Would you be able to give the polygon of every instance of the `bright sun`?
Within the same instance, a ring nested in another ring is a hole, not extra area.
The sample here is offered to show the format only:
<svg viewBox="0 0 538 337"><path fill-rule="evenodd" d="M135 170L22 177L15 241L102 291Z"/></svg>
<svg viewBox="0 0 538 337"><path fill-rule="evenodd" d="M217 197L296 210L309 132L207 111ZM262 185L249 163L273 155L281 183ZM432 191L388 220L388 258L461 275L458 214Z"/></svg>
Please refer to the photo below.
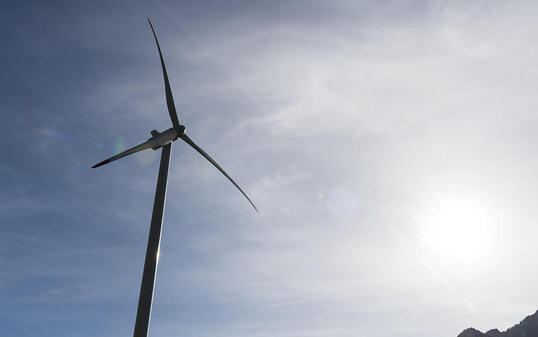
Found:
<svg viewBox="0 0 538 337"><path fill-rule="evenodd" d="M485 259L490 241L490 221L487 209L478 203L473 201L458 199L460 200L447 200L440 205L428 218L419 238L423 247L436 254L444 258L464 262L469 262Z"/></svg>

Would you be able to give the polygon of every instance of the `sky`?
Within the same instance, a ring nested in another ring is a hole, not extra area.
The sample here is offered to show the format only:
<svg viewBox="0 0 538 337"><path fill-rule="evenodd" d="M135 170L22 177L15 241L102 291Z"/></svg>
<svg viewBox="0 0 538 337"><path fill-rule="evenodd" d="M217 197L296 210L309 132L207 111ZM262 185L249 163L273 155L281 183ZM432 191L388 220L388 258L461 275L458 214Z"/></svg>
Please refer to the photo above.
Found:
<svg viewBox="0 0 538 337"><path fill-rule="evenodd" d="M173 145L160 260L149 336L273 337L342 336L454 337L466 327L506 329L538 309L537 237L538 199L538 63L538 3L530 1L117 1L4 1L0 7L0 90L0 152L0 326L8 336L127 336L132 335L160 153L149 150L93 170L90 166L150 137L150 131L170 128L158 55L146 17L151 17L162 47L179 116L190 137L211 154L246 191L261 211L258 215L231 183L192 149L180 141Z"/></svg>

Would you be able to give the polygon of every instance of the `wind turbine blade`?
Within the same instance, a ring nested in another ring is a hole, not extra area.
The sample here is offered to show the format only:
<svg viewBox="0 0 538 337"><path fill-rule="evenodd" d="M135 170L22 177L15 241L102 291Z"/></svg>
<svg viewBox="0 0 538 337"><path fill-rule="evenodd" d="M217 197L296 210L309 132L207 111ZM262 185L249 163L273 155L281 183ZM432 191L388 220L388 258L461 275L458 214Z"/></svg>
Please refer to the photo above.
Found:
<svg viewBox="0 0 538 337"><path fill-rule="evenodd" d="M179 128L180 126L171 90L167 73L163 57L157 37L151 22L148 17L148 21L152 30L157 46L159 54L162 67L163 74L165 86L165 92L167 104L168 109L172 123L175 128Z"/></svg>
<svg viewBox="0 0 538 337"><path fill-rule="evenodd" d="M250 203L256 211L257 212L259 211L258 210L255 205L247 195L231 177L225 172L223 168L221 168L219 164L214 160L201 148L196 144L185 134L179 137L192 147L204 157L211 163L223 174L227 177L230 182L234 184L237 189L241 192Z"/></svg>
<svg viewBox="0 0 538 337"><path fill-rule="evenodd" d="M129 155L143 150L149 148L151 146L148 141L145 142L129 149L120 153L101 162L91 167L94 168L99 167L121 158Z"/></svg>

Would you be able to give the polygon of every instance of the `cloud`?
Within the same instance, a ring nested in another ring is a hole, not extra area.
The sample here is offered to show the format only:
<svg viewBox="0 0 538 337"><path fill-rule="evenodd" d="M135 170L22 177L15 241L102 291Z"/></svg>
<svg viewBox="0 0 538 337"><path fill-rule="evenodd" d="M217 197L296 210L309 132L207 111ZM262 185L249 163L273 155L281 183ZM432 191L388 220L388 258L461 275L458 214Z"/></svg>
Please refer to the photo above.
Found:
<svg viewBox="0 0 538 337"><path fill-rule="evenodd" d="M149 137L149 130L169 127L158 60L144 17L150 13L160 38L181 120L187 125L187 132L230 173L261 208L257 216L233 186L192 150L180 143L174 145L152 330L157 334L300 336L304 335L451 336L468 325L504 328L532 310L537 300L528 294L538 275L528 271L534 259L536 184L533 151L536 145L535 46L534 5L529 3L451 2L296 2L288 4L175 4L162 1L148 4L108 4L106 10L72 7L63 10L43 9L43 15L66 20L43 31L38 9L31 12L28 31L10 36L29 42L14 45L22 61L6 60L17 66L8 73L16 96L3 102L6 111L15 111L2 126L3 150L11 158L2 164L2 251L22 253L2 260L10 272L1 283L15 309L8 319L17 322L13 332L29 331L22 327L29 313L46 318L46 313L63 306L76 314L94 307L93 317L105 330L112 314L120 329L131 332L156 177L158 153L146 160L133 157L95 171L88 167L115 152L114 143L133 145ZM497 212L497 230L503 238L485 264L470 275L429 255L424 259L477 308L475 313L418 259L391 236L391 227L412 246L430 201L458 194L477 196ZM62 325L41 322L53 332L65 331ZM36 81L20 80L25 65L24 73L35 73ZM90 328L87 335L107 334ZM83 314L72 318L82 324Z"/></svg>

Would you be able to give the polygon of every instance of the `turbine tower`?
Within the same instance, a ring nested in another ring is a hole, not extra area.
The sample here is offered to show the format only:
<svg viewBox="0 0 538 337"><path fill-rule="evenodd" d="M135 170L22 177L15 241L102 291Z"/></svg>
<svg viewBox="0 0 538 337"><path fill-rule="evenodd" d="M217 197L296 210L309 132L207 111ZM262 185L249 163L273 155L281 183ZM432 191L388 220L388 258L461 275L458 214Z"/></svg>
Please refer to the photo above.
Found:
<svg viewBox="0 0 538 337"><path fill-rule="evenodd" d="M161 132L152 129L151 133L152 137L145 142L120 153L93 166L95 168L140 151L150 148L154 150L162 148L160 164L149 234L140 293L134 332L134 337L147 337L151 311L160 246L167 182L168 172L172 143L178 139L182 140L192 147L218 169L244 196L257 211L256 206L239 186L224 170L218 163L214 160L185 133L185 126L179 123L164 61L158 40L151 22L148 18L159 53L164 80L166 101L173 127Z"/></svg>

